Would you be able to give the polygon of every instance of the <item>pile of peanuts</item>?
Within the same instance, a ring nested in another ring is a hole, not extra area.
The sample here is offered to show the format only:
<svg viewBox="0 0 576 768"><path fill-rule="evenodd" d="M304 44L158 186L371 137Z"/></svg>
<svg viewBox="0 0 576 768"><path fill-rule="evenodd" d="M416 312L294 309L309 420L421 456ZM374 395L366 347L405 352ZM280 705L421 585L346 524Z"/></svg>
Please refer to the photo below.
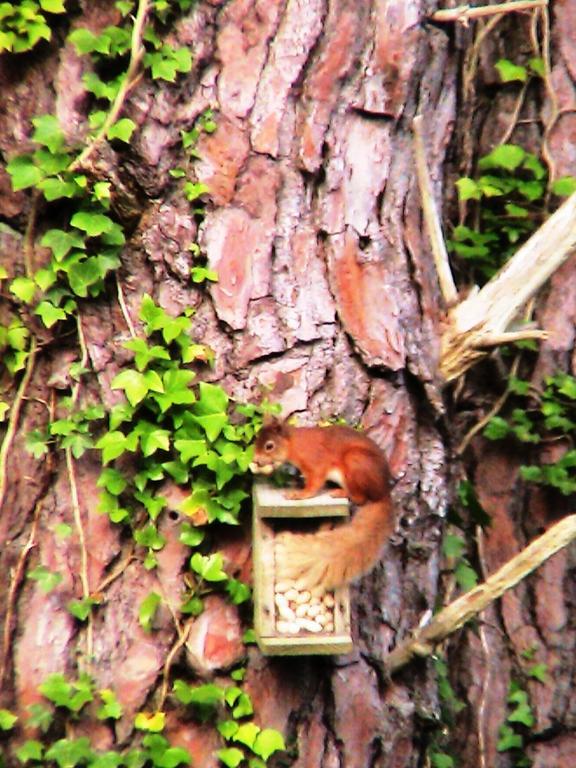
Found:
<svg viewBox="0 0 576 768"><path fill-rule="evenodd" d="M334 614L335 600L333 592L326 592L321 595L313 595L307 590L300 591L291 583L278 582L275 586L275 592L274 596L276 619L276 630L281 634L288 634L295 635L301 632L320 633L334 633Z"/></svg>

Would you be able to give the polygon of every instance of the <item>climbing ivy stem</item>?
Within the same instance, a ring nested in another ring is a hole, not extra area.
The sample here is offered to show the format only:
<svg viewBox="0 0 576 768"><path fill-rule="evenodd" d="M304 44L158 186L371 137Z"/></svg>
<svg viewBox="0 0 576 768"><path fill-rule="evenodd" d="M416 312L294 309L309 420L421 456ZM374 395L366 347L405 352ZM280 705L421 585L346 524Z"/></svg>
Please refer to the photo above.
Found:
<svg viewBox="0 0 576 768"><path fill-rule="evenodd" d="M86 539L79 498L75 470L74 460L70 447L65 449L67 473L70 487L72 508L80 549L80 576L83 599L88 599L90 595L90 589L88 573L88 556L86 544ZM81 351L81 368L85 367L88 361L88 354L81 317L78 313L76 320L78 339ZM87 622L87 657L90 662L93 652L93 620L90 612ZM77 382L73 388L72 399L74 405L76 405L80 394L80 382Z"/></svg>
<svg viewBox="0 0 576 768"><path fill-rule="evenodd" d="M118 301L124 318L132 338L136 338L136 333L134 325L132 322L125 299L123 291L122 286L119 279L116 273L116 281Z"/></svg>
<svg viewBox="0 0 576 768"><path fill-rule="evenodd" d="M121 112L129 92L139 81L141 77L140 67L145 51L142 42L142 38L151 0L140 0L132 31L130 60L127 71L109 112L101 128L92 140L78 157L69 166L69 171L74 171L84 166L92 155L98 146L105 138L111 126L115 123Z"/></svg>
<svg viewBox="0 0 576 768"><path fill-rule="evenodd" d="M65 453L68 478L70 487L72 510L80 547L80 579L82 587L82 594L84 600L90 597L90 590L88 572L88 557L85 532L80 504L73 456L70 448L66 448ZM92 616L90 612L87 621L87 653L88 663L90 663L93 653L93 627Z"/></svg>

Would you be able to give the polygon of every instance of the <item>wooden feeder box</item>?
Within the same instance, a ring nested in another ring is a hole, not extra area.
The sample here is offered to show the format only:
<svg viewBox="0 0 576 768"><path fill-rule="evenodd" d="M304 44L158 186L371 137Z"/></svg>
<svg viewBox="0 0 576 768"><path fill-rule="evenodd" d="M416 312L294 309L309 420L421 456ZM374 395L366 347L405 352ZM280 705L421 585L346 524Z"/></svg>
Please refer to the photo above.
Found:
<svg viewBox="0 0 576 768"><path fill-rule="evenodd" d="M280 613L275 575L274 546L274 537L287 527L288 522L314 518L340 518L349 516L349 503L347 499L335 498L326 493L304 500L290 500L285 497L285 489L280 489L263 482L255 482L253 490L254 513L253 518L253 555L255 628L258 645L265 655L279 655L339 654L351 651L353 646L350 631L350 600L348 587L341 587L323 597L323 620L325 624L320 632L314 619L309 625L314 631L303 628L297 629L294 623L286 622ZM299 620L302 625L306 624L306 620Z"/></svg>

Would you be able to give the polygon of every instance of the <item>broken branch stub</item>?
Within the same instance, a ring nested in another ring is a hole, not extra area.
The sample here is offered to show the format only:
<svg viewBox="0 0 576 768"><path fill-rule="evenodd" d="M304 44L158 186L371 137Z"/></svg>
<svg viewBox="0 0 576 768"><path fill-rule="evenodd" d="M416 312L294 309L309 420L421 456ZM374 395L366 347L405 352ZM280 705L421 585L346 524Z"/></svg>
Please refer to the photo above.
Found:
<svg viewBox="0 0 576 768"><path fill-rule="evenodd" d="M556 210L488 283L479 290L448 310L445 328L443 332L440 371L445 381L450 381L458 377L486 353L487 347L528 338L545 338L545 332L535 329L517 327L510 329L510 325L518 316L521 309L535 294L568 257L576 245L576 192Z"/></svg>

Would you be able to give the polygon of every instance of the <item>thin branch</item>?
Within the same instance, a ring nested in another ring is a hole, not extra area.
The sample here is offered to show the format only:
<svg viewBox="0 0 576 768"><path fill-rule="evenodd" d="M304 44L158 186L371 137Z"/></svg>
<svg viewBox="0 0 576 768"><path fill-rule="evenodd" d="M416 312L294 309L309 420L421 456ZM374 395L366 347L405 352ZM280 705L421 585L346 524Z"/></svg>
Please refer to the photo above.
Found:
<svg viewBox="0 0 576 768"><path fill-rule="evenodd" d="M178 632L178 636L167 657L164 665L162 679L162 685L160 693L159 702L157 709L159 710L163 709L165 700L168 694L170 672L177 655L188 639L192 626L194 622L194 618L190 618L185 624L181 631L176 621L176 627Z"/></svg>
<svg viewBox="0 0 576 768"><path fill-rule="evenodd" d="M116 273L116 281L118 301L124 318L132 338L136 338L136 333L134 325L131 319L125 299L123 291L122 286L119 279Z"/></svg>
<svg viewBox="0 0 576 768"><path fill-rule="evenodd" d="M495 5L477 6L463 5L453 9L438 10L429 17L432 21L439 22L459 22L465 24L472 20L498 14L503 14L531 10L548 6L548 0L513 0Z"/></svg>
<svg viewBox="0 0 576 768"><path fill-rule="evenodd" d="M576 513L561 520L506 563L483 583L475 587L440 611L429 624L413 633L412 637L395 648L383 662L389 675L404 666L417 656L424 657L432 654L436 645L484 610L487 606L521 581L550 557L576 539Z"/></svg>
<svg viewBox="0 0 576 768"><path fill-rule="evenodd" d="M129 92L141 79L140 67L145 51L142 42L142 38L149 8L150 0L140 0L132 31L130 59L128 69L110 110L101 128L94 138L68 168L69 171L74 171L84 166L95 150L106 136L109 129L115 123L121 112Z"/></svg>
<svg viewBox="0 0 576 768"><path fill-rule="evenodd" d="M447 305L451 306L457 301L458 295L450 267L448 255L443 236L440 220L433 197L432 184L426 158L422 127L422 115L417 115L413 121L414 143L417 174L424 216L430 240L441 292Z"/></svg>
<svg viewBox="0 0 576 768"><path fill-rule="evenodd" d="M457 378L485 353L485 347L526 338L542 337L543 332L532 328L507 330L522 308L536 293L569 256L576 246L576 193L573 193L540 227L492 279L476 293L472 293L456 306L449 309L446 327L442 340L442 351L440 369L446 382Z"/></svg>

